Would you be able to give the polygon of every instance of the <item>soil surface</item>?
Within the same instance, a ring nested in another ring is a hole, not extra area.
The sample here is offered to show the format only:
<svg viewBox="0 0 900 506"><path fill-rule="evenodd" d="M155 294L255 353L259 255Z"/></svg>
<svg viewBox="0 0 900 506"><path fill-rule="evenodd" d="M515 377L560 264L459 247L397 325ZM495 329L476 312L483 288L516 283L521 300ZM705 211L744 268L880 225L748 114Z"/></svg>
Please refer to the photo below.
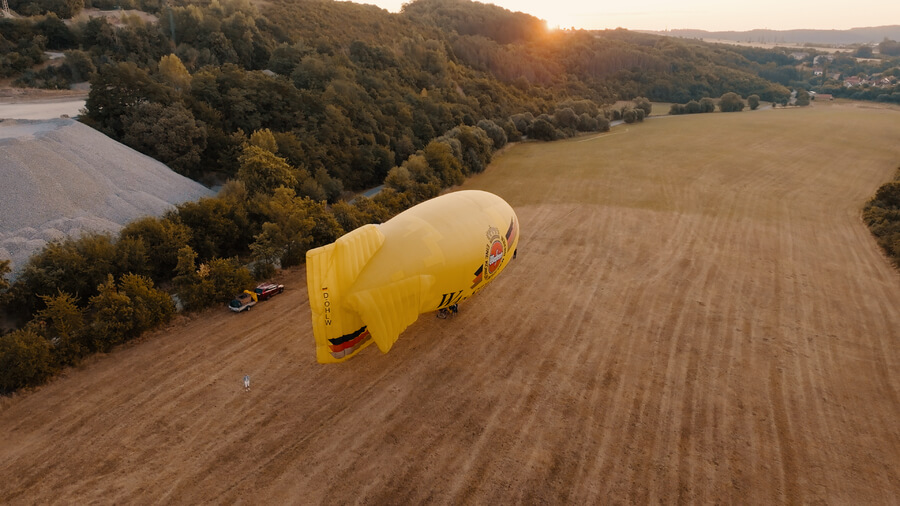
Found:
<svg viewBox="0 0 900 506"><path fill-rule="evenodd" d="M497 192L516 208L523 229L516 262L450 320L423 314L385 356L372 347L344 365L316 364L303 268L280 274L286 292L239 315L222 307L176 321L170 327L106 356L94 357L43 388L0 401L0 503L163 503L450 504L784 503L891 504L900 496L900 277L881 254L859 217L861 205L898 165L899 114L835 109L768 111L657 121L567 142L519 144L496 159L487 172L463 186ZM856 125L838 138L827 136L846 123ZM243 390L243 375L252 377L249 391Z"/></svg>
<svg viewBox="0 0 900 506"><path fill-rule="evenodd" d="M0 87L0 120L9 119L44 120L65 117L75 117L81 114L81 110L85 107L88 91L82 90L46 90L31 88Z"/></svg>

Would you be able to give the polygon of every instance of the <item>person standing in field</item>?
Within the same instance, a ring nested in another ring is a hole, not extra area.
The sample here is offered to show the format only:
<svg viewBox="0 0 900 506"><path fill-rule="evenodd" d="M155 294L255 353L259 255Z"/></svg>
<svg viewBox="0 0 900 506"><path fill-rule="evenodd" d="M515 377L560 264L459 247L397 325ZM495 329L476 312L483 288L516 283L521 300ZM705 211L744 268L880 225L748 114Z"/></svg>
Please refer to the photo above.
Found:
<svg viewBox="0 0 900 506"><path fill-rule="evenodd" d="M250 390L250 377L249 375L245 375L243 379L244 388L245 392Z"/></svg>

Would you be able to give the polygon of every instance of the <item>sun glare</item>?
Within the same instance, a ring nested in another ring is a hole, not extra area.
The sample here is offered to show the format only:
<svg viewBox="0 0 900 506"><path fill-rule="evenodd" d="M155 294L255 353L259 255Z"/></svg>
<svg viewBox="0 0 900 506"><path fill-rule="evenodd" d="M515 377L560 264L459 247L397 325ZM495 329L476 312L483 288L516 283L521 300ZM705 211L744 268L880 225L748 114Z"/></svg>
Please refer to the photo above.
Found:
<svg viewBox="0 0 900 506"><path fill-rule="evenodd" d="M566 12L561 12L551 16L542 16L549 31L562 30L570 29L577 26L576 17Z"/></svg>

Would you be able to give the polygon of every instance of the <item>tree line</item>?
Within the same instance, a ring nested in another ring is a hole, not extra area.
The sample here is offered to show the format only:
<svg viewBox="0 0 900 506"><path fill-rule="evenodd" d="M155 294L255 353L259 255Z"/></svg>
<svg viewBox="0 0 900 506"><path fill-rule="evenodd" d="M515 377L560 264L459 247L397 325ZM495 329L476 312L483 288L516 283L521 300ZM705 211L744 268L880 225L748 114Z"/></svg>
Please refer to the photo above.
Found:
<svg viewBox="0 0 900 506"><path fill-rule="evenodd" d="M474 126L460 124L443 133L386 173L385 189L372 198L359 197L350 202L339 200L332 203L297 193L298 181L309 174L288 161L275 133L265 128L252 133L242 145L235 178L227 183L216 197L181 204L161 217L146 217L127 224L116 236L92 233L51 243L29 259L14 283L6 282L10 262L0 263L0 304L21 322L18 329L0 337L0 393L40 384L64 367L76 363L90 353L108 350L170 321L176 310L170 292L185 311L196 311L227 302L237 293L274 274L275 270L303 263L307 249L330 243L345 233L368 223L378 223L486 169L495 151L525 137L553 140L589 131L608 131L611 117L642 117L650 112L650 101L641 97L632 104L618 109L601 109L596 103L584 100L561 102L551 114L519 113L500 123L483 119Z"/></svg>
<svg viewBox="0 0 900 506"><path fill-rule="evenodd" d="M865 206L863 212L863 218L882 249L895 265L900 267L900 167L892 180L879 187L872 199Z"/></svg>
<svg viewBox="0 0 900 506"><path fill-rule="evenodd" d="M532 16L466 0L420 0L406 6L401 14L391 14L372 6L345 3L272 1L258 8L241 0L209 1L131 2L127 5L155 13L157 22L126 16L116 25L103 16L66 23L39 1L45 15L28 19L0 20L0 73L18 76L22 84L60 88L89 77L92 88L84 121L114 138L172 166L176 171L207 183L233 178L239 148L251 132L266 127L295 147L290 159L313 175L323 171L345 189L360 189L380 184L388 170L456 124L474 125L482 119L498 120L520 112L551 113L555 103L571 98L607 103L639 96L682 103L731 91L772 101L786 95L788 90L757 75L756 64L730 49L619 30L596 32L549 32ZM28 69L43 60L46 48L65 52L65 63L34 71Z"/></svg>

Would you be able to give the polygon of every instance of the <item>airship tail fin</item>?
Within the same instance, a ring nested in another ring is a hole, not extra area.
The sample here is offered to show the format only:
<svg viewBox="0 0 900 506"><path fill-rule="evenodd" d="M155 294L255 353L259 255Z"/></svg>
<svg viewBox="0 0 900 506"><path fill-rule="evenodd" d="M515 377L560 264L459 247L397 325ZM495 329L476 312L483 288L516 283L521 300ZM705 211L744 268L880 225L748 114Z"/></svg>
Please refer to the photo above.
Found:
<svg viewBox="0 0 900 506"><path fill-rule="evenodd" d="M365 323L373 339L383 353L387 353L398 338L400 333L417 320L421 310L421 295L428 292L435 281L432 275L419 275L402 280L377 288L361 292L355 293L347 299L346 303L360 315Z"/></svg>
<svg viewBox="0 0 900 506"><path fill-rule="evenodd" d="M345 295L374 254L379 250L384 242L384 237L376 225L366 225L346 234L334 243L307 251L307 271L309 298L317 350L317 360L321 363L342 362L373 342L360 314L353 313L344 303Z"/></svg>

